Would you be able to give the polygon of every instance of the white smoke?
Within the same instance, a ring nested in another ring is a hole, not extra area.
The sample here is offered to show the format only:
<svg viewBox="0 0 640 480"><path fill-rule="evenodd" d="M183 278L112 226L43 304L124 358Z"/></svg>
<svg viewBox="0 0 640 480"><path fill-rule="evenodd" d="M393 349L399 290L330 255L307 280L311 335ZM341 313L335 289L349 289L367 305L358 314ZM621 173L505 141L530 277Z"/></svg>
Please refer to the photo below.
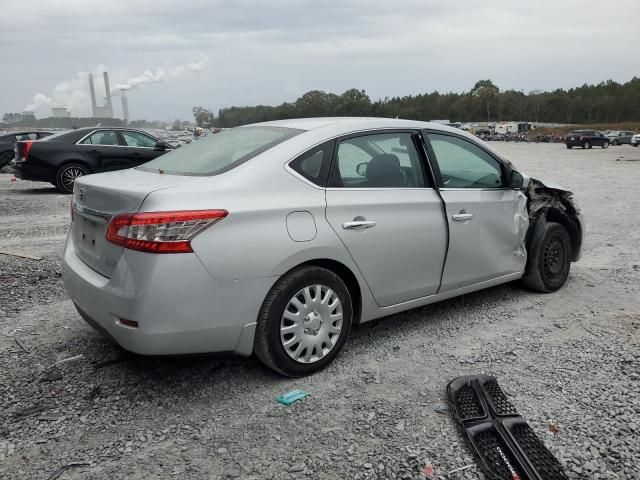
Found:
<svg viewBox="0 0 640 480"><path fill-rule="evenodd" d="M179 78L190 72L200 72L204 70L208 63L208 57L201 55L198 61L189 63L185 65L181 65L172 67L156 67L155 71L146 70L140 75L130 78L120 83L116 83L114 88L111 89L112 95L117 95L122 90L132 90L140 87L146 84L157 83L161 83L168 79Z"/></svg>
<svg viewBox="0 0 640 480"><path fill-rule="evenodd" d="M97 66L92 72L78 72L75 78L63 81L55 86L52 91L47 94L39 92L33 96L30 104L26 106L23 110L34 112L37 116L46 117L51 116L51 107L66 107L70 111L72 116L88 116L92 115L88 79L89 73L93 73L97 103L102 106L105 89L102 72L109 71L112 97L119 95L121 90L130 90L142 87L146 84L161 83L167 80L179 78L191 72L201 72L208 66L209 58L202 54L198 60L184 65L159 67L152 70L146 70L139 75L131 77L124 71L110 71L103 65Z"/></svg>

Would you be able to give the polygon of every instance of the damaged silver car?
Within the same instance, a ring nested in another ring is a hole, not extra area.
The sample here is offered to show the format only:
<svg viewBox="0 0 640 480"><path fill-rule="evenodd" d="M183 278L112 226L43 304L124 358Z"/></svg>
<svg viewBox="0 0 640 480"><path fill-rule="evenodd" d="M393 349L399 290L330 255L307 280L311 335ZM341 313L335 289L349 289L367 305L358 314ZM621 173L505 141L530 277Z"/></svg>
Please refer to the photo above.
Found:
<svg viewBox="0 0 640 480"><path fill-rule="evenodd" d="M81 177L76 181L72 206L72 225L65 250L63 276L67 291L84 319L126 349L142 354L159 355L223 351L244 355L256 354L265 364L286 376L310 374L332 362L343 346L353 325L517 279L535 291L552 292L564 285L572 262L579 260L585 227L575 197L564 189L529 178L488 145L460 130L423 122L372 118L315 118L269 122L230 129L170 152L135 169Z"/></svg>

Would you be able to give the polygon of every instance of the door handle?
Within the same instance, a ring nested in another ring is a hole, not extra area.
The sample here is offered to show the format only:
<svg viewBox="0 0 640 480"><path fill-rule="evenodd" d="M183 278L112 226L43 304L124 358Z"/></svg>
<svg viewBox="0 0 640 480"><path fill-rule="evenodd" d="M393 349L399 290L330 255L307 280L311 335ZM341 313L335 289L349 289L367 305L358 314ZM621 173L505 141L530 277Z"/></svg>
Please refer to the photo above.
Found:
<svg viewBox="0 0 640 480"><path fill-rule="evenodd" d="M452 215L452 220L458 222L462 222L466 221L471 220L475 217L475 214L469 213L462 213L458 214Z"/></svg>
<svg viewBox="0 0 640 480"><path fill-rule="evenodd" d="M343 229L356 230L364 230L375 226L377 222L373 221L359 220L361 221L355 221L345 222L341 225Z"/></svg>

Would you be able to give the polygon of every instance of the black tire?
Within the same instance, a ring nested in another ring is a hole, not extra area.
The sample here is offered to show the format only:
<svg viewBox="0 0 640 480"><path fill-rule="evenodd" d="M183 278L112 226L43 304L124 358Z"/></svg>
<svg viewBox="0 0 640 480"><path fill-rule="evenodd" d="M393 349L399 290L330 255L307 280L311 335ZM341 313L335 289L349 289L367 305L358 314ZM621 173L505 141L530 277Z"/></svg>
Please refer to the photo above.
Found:
<svg viewBox="0 0 640 480"><path fill-rule="evenodd" d="M557 290L563 286L569 274L572 253L570 237L566 229L560 224L553 222L547 222L543 227L538 229L531 243L525 274L522 279L523 284L530 289L540 292L549 293Z"/></svg>
<svg viewBox="0 0 640 480"><path fill-rule="evenodd" d="M589 141L585 141L583 145L583 148L591 149L592 147L591 143Z"/></svg>
<svg viewBox="0 0 640 480"><path fill-rule="evenodd" d="M617 140L615 140L611 143L615 146L618 146L619 145L619 141Z"/></svg>
<svg viewBox="0 0 640 480"><path fill-rule="evenodd" d="M605 149L609 147L609 143L608 141L604 141L602 145L602 148Z"/></svg>
<svg viewBox="0 0 640 480"><path fill-rule="evenodd" d="M568 149L572 149L572 146L570 145L566 145L567 150Z"/></svg>
<svg viewBox="0 0 640 480"><path fill-rule="evenodd" d="M254 344L254 351L257 357L268 367L285 376L294 377L304 376L320 370L334 360L341 350L350 332L353 316L351 296L346 286L339 276L324 268L315 266L302 266L291 271L280 279L272 288L264 301L258 318ZM290 357L282 343L280 333L281 323L285 309L293 297L304 288L313 285L322 285L330 288L336 293L342 305L342 327L337 339L332 348L321 358L311 363L302 363Z"/></svg>
<svg viewBox="0 0 640 480"><path fill-rule="evenodd" d="M89 169L83 165L76 163L69 163L60 167L56 173L55 184L59 191L63 193L69 194L73 193L73 183L77 177L90 174Z"/></svg>

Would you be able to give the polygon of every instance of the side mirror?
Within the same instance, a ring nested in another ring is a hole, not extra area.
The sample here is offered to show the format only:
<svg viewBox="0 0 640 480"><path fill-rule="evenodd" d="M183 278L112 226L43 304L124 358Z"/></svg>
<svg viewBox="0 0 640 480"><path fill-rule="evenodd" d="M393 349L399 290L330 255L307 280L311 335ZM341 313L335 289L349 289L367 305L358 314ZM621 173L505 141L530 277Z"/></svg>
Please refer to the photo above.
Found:
<svg viewBox="0 0 640 480"><path fill-rule="evenodd" d="M154 150L159 151L164 151L168 150L168 145L163 142L159 141L155 143Z"/></svg>
<svg viewBox="0 0 640 480"><path fill-rule="evenodd" d="M365 162L366 163L361 163L357 165L356 169L356 173L361 176L364 177L366 177L367 165L369 165Z"/></svg>
<svg viewBox="0 0 640 480"><path fill-rule="evenodd" d="M523 188L524 186L524 177L518 172L512 169L511 173L510 184L510 188L519 190Z"/></svg>

